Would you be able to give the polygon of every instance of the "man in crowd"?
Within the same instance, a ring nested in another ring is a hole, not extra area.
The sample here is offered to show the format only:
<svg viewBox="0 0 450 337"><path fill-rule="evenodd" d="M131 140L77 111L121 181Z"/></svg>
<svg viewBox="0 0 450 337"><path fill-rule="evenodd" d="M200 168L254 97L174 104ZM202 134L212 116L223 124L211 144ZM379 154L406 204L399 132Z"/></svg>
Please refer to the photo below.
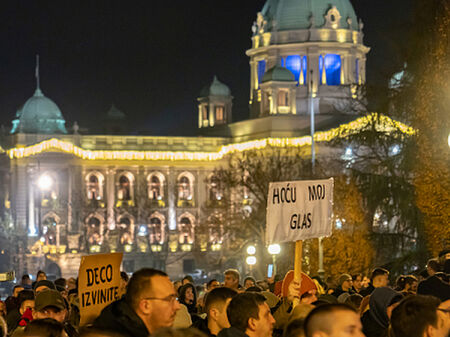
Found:
<svg viewBox="0 0 450 337"><path fill-rule="evenodd" d="M224 286L237 291L239 290L239 288L240 274L238 270L234 269L229 269L224 272Z"/></svg>
<svg viewBox="0 0 450 337"><path fill-rule="evenodd" d="M8 327L8 332L10 333L16 329L22 319L22 315L29 309L28 312L34 308L34 302L35 296L33 291L29 290L21 290L18 295L18 306L9 311L8 311L6 319Z"/></svg>
<svg viewBox="0 0 450 337"><path fill-rule="evenodd" d="M216 279L212 279L207 283L206 290L208 292L209 292L214 289L220 287L220 284L218 280Z"/></svg>
<svg viewBox="0 0 450 337"><path fill-rule="evenodd" d="M450 304L441 304L438 298L430 296L411 296L406 298L393 310L391 320L391 327L395 337L446 337L450 335Z"/></svg>
<svg viewBox="0 0 450 337"><path fill-rule="evenodd" d="M324 304L313 309L306 318L304 324L304 328L306 337L344 337L348 336L355 337L364 337L359 315L354 309L344 304Z"/></svg>
<svg viewBox="0 0 450 337"><path fill-rule="evenodd" d="M253 277L249 276L247 276L244 280L244 288L247 289L256 285L256 281Z"/></svg>
<svg viewBox="0 0 450 337"><path fill-rule="evenodd" d="M224 287L219 287L211 290L207 295L205 301L205 312L207 315L205 319L198 319L193 326L209 336L217 336L222 329L231 327L230 326L227 316L227 308L232 298L237 295L236 291L232 289Z"/></svg>
<svg viewBox="0 0 450 337"><path fill-rule="evenodd" d="M146 337L162 327L171 327L174 321L176 312L180 307L173 285L166 273L161 271L149 268L144 268L134 273L128 284L125 297L105 307L98 318L94 321L94 327L119 333L126 337Z"/></svg>
<svg viewBox="0 0 450 337"><path fill-rule="evenodd" d="M363 275L361 274L353 274L352 276L352 280L353 288L355 292L359 293L363 287L362 285L363 279Z"/></svg>
<svg viewBox="0 0 450 337"><path fill-rule="evenodd" d="M353 292L352 288L353 284L352 277L348 274L342 274L338 279L336 288L332 294L333 295L337 298L344 293L347 293L352 294Z"/></svg>
<svg viewBox="0 0 450 337"><path fill-rule="evenodd" d="M388 279L389 275L389 271L383 268L377 268L373 269L371 276L369 286L366 288L361 290L360 293L363 297L370 295L375 289L376 288L382 287L386 287L388 285L389 281Z"/></svg>
<svg viewBox="0 0 450 337"><path fill-rule="evenodd" d="M48 289L56 290L56 288L55 284L51 281L44 279L46 280L41 280L35 283L33 287L34 290L36 294L44 290L50 290Z"/></svg>
<svg viewBox="0 0 450 337"><path fill-rule="evenodd" d="M439 263L437 259L429 259L426 266L427 270L428 276L433 276L438 272L440 271L440 267Z"/></svg>
<svg viewBox="0 0 450 337"><path fill-rule="evenodd" d="M11 312L10 311L18 308L19 306L19 300L18 295L23 289L24 291L24 287L20 285L15 285L17 286L14 286L12 295L8 297L5 301L6 309L7 312Z"/></svg>
<svg viewBox="0 0 450 337"><path fill-rule="evenodd" d="M265 301L265 297L258 293L247 292L236 295L230 302L227 309L227 316L230 324L230 328L222 329L219 333L218 337L271 337L274 328L275 320L272 315L269 307Z"/></svg>
<svg viewBox="0 0 450 337"><path fill-rule="evenodd" d="M25 288L30 289L32 284L32 282L30 276L28 274L24 274L21 279L21 285Z"/></svg>

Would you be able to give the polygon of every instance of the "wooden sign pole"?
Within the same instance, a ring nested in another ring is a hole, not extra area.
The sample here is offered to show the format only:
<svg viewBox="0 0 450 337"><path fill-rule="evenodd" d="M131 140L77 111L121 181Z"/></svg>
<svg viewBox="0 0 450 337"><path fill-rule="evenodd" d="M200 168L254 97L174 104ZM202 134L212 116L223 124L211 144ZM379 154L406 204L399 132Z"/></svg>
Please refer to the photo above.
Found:
<svg viewBox="0 0 450 337"><path fill-rule="evenodd" d="M295 250L294 271L294 281L301 283L302 263L302 241L300 240L295 242ZM299 305L299 298L294 298L293 304L294 308L298 303Z"/></svg>

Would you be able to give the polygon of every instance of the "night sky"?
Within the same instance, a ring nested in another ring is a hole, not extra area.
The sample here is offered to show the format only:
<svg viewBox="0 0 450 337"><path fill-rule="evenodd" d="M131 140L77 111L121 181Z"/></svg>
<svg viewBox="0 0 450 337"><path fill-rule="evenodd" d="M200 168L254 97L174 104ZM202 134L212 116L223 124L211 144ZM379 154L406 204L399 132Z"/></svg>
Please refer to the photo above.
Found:
<svg viewBox="0 0 450 337"><path fill-rule="evenodd" d="M266 0L185 0L163 1L150 0L136 1L99 0L91 1L26 1L2 0L0 7L0 123L9 128L17 110L35 91L35 55L40 54L41 88L46 96L52 99L60 107L69 128L76 120L81 127L95 129L113 103L128 116L131 126L130 134L165 135L192 135L196 133L197 119L196 99L202 87L210 83L215 74L230 87L234 97L233 120L242 120L248 117L249 81L249 64L245 52L251 45L251 26ZM411 0L352 0L356 13L364 22L365 44L373 49L368 55L367 81L377 82L396 71L402 64L402 44L408 43L406 38L412 15Z"/></svg>

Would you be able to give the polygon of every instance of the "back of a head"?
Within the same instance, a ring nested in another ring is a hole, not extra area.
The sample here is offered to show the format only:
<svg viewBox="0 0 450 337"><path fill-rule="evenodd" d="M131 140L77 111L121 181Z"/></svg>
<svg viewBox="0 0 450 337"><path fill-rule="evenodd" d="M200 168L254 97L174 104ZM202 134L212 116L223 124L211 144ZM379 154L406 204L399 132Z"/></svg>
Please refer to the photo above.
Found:
<svg viewBox="0 0 450 337"><path fill-rule="evenodd" d="M151 278L157 276L167 277L166 273L162 271L150 268L143 268L134 273L130 279L128 283L125 299L130 306L135 309L137 306L141 298L141 295L150 291L152 287L151 282Z"/></svg>
<svg viewBox="0 0 450 337"><path fill-rule="evenodd" d="M378 276L385 275L389 275L389 271L386 269L379 267L378 267L374 269L371 274L370 280L373 282L374 279Z"/></svg>
<svg viewBox="0 0 450 337"><path fill-rule="evenodd" d="M304 319L295 319L291 321L290 321L283 331L283 337L303 337L305 336L304 327Z"/></svg>
<svg viewBox="0 0 450 337"><path fill-rule="evenodd" d="M109 331L102 329L98 329L91 327L84 327L80 329L79 333L79 337L124 337L120 333Z"/></svg>
<svg viewBox="0 0 450 337"><path fill-rule="evenodd" d="M339 303L335 304L328 304L320 305L315 308L309 313L304 322L305 337L312 337L315 332L321 331L326 333L330 333L334 319L333 314L340 311L345 311L355 313L357 312L351 307L345 304Z"/></svg>
<svg viewBox="0 0 450 337"><path fill-rule="evenodd" d="M50 318L40 319L34 320L27 324L25 328L22 336L27 337L61 337L64 330L63 324L55 320Z"/></svg>
<svg viewBox="0 0 450 337"><path fill-rule="evenodd" d="M227 315L230 325L235 328L243 332L247 329L248 319L253 318L258 319L259 311L259 306L265 302L265 297L259 293L249 292L241 293L237 295L233 298L228 306L227 311Z"/></svg>
<svg viewBox="0 0 450 337"><path fill-rule="evenodd" d="M232 298L238 294L235 290L225 287L219 287L212 290L206 295L205 304L205 311L208 315L210 308L220 306L224 305L227 299Z"/></svg>
<svg viewBox="0 0 450 337"><path fill-rule="evenodd" d="M431 325L436 326L438 318L436 310L440 304L440 300L432 296L417 295L408 297L401 301L399 305L393 310L391 318L391 327L395 336L396 337L422 337L427 326Z"/></svg>
<svg viewBox="0 0 450 337"><path fill-rule="evenodd" d="M192 276L191 275L187 275L182 279L182 283L185 284L185 281L187 281L192 284L194 284L194 280Z"/></svg>
<svg viewBox="0 0 450 337"><path fill-rule="evenodd" d="M159 330L154 334L152 334L152 337L207 337L204 333L195 328L191 327L189 328L182 328L178 329L170 328L164 328Z"/></svg>
<svg viewBox="0 0 450 337"><path fill-rule="evenodd" d="M433 258L433 259L428 260L427 264L427 268L431 268L434 272L436 272L440 271L440 265L438 260Z"/></svg>
<svg viewBox="0 0 450 337"><path fill-rule="evenodd" d="M34 300L35 298L35 296L34 291L25 289L25 290L20 291L18 295L18 300L19 308L24 301L29 300Z"/></svg>

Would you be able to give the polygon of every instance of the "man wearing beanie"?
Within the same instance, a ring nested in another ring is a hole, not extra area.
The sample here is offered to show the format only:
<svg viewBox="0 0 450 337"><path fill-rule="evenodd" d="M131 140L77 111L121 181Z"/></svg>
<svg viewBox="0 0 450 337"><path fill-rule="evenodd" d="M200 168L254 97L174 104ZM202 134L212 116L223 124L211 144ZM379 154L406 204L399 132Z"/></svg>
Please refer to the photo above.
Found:
<svg viewBox="0 0 450 337"><path fill-rule="evenodd" d="M34 284L33 289L36 293L37 294L42 291L45 290L51 289L54 290L56 289L55 285L52 281L46 280L40 280Z"/></svg>
<svg viewBox="0 0 450 337"><path fill-rule="evenodd" d="M338 281L338 285L337 287L332 294L334 296L337 298L344 293L353 294L354 292L352 288L353 283L352 278L349 274L343 274L339 276Z"/></svg>

